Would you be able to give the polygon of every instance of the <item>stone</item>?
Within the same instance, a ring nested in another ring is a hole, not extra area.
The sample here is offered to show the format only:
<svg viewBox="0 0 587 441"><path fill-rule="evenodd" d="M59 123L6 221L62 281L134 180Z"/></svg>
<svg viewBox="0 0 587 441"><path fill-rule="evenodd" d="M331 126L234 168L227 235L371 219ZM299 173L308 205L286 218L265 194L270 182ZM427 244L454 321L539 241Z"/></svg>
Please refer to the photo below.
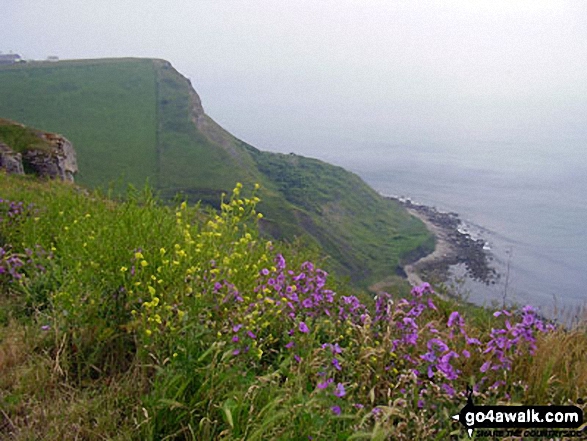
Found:
<svg viewBox="0 0 587 441"><path fill-rule="evenodd" d="M18 174L23 175L24 171L21 154L13 151L10 147L5 144L0 142L0 168L6 170L7 173L12 174Z"/></svg>

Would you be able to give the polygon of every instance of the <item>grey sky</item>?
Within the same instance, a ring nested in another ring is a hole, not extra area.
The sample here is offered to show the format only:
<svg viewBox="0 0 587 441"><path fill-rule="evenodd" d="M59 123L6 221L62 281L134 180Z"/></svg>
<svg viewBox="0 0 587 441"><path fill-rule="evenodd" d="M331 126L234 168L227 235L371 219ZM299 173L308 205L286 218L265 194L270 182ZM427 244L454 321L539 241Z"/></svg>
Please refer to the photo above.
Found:
<svg viewBox="0 0 587 441"><path fill-rule="evenodd" d="M587 3L583 0L476 0L411 1L297 0L293 1L245 0L105 0L90 2L67 0L2 0L0 7L0 51L13 51L38 60L51 55L69 58L136 56L165 58L192 81L210 115L237 136L264 150L295 151L311 155L319 144L378 142L396 143L465 142L469 140L534 141L563 139L587 140Z"/></svg>

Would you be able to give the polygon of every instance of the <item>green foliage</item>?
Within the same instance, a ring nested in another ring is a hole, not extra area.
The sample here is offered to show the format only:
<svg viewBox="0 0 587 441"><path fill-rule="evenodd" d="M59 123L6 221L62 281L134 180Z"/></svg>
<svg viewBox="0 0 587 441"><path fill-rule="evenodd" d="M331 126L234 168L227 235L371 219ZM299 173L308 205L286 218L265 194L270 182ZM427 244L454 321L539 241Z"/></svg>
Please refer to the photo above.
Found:
<svg viewBox="0 0 587 441"><path fill-rule="evenodd" d="M262 152L233 137L202 112L199 101L189 82L165 61L141 59L69 61L51 64L33 63L20 66L0 67L0 115L46 130L61 133L71 141L76 149L80 171L75 181L93 188L105 188L111 181L114 194L122 194L129 183L140 189L147 179L164 200L171 200L178 192L190 201L219 208L222 193L228 193L237 180L249 186L260 182L261 209L265 216L261 224L263 233L277 239L293 241L300 236L305 246L320 249L329 256L326 267L350 278L351 282L366 285L395 273L404 260L433 248L433 238L420 221L410 216L398 205L381 197L356 176L344 170L313 159Z"/></svg>
<svg viewBox="0 0 587 441"><path fill-rule="evenodd" d="M39 129L62 134L72 142L75 148L80 171L76 178L79 183L95 188L122 179L122 190L128 182L140 188L148 177L152 177L156 171L157 121L155 73L151 60L121 59L114 60L72 61L52 64L34 63L8 68L0 68L0 115Z"/></svg>
<svg viewBox="0 0 587 441"><path fill-rule="evenodd" d="M534 313L497 317L486 311L429 296L427 288L417 288L408 300L382 295L370 301L313 265L316 255L260 237L257 189L247 193L238 183L230 198L224 197L218 211L208 211L182 203L172 206L160 205L149 189L129 191L128 200L116 203L66 184L0 175L0 189L5 201L23 201L9 206L16 215L0 223L3 250L32 261L17 268L20 276L5 279L0 294L0 434L10 439L145 439L149 440L250 439L444 439L461 429L449 418L465 404L464 386L477 384L476 403L580 404L587 386L585 354L587 338L584 330L538 330ZM435 362L422 361L434 339L445 341L459 357L447 359L457 374L452 380ZM495 329L506 331L512 326L533 338L519 341L504 352L489 352ZM486 361L499 367L481 373Z"/></svg>
<svg viewBox="0 0 587 441"><path fill-rule="evenodd" d="M0 141L7 145L17 152L23 152L30 149L38 149L42 150L48 148L47 144L36 134L34 130L15 124L10 121L4 119L0 119Z"/></svg>
<svg viewBox="0 0 587 441"><path fill-rule="evenodd" d="M339 273L349 275L355 282L372 283L398 272L408 258L415 250L425 254L434 248L433 238L418 219L410 216L394 201L382 197L369 187L357 176L341 168L316 160L293 155L273 154L250 149L260 171L276 184L279 191L287 201L297 208L296 216L306 232L316 239L326 253L334 258Z"/></svg>

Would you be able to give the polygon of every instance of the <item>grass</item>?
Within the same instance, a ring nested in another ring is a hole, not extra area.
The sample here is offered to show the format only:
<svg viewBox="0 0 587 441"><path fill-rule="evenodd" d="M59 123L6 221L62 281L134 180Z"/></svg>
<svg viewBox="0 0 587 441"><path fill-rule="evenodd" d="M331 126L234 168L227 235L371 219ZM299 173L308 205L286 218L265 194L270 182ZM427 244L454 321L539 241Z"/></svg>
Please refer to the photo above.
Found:
<svg viewBox="0 0 587 441"><path fill-rule="evenodd" d="M300 240L308 247L321 249L330 256L325 266L347 277L350 282L364 286L394 274L404 262L433 248L433 238L420 221L408 215L402 208L378 195L354 174L313 159L262 152L238 140L213 122L198 105L199 100L188 81L164 60L136 59L104 59L25 64L0 68L0 115L45 130L61 133L71 141L76 149L79 169L76 182L91 188L114 188L114 194L122 194L128 183L140 189L147 181L164 200L172 200L179 192L190 202L219 207L222 193L229 193L236 180L250 186L257 182L262 184L260 208L265 215L261 227L264 233L277 239Z"/></svg>
<svg viewBox="0 0 587 441"><path fill-rule="evenodd" d="M393 201L383 198L363 182L358 176L338 167L316 160L293 155L273 154L250 148L261 172L277 185L279 191L287 201L297 208L296 216L305 229L339 265L339 273L348 275L355 281L362 281L366 284L381 280L387 276L398 273L411 255L429 252L435 247L433 238L418 219L411 216Z"/></svg>
<svg viewBox="0 0 587 441"><path fill-rule="evenodd" d="M152 177L156 168L156 125L155 73L150 60L122 59L105 62L95 61L63 62L52 64L35 64L24 66L5 67L0 69L0 115L43 130L62 134L72 142L76 150L78 164L80 171L76 178L79 183L95 188L119 180L142 188L147 178Z"/></svg>
<svg viewBox="0 0 587 441"><path fill-rule="evenodd" d="M574 404L585 410L587 329L578 327L571 330L547 326L530 307L501 314L433 296L426 285L406 293L380 294L376 300L328 275L314 264L320 259L305 248L269 241L258 234L258 191L236 186L231 197L224 199L218 212L184 204L162 205L148 188L130 191L127 200L117 203L70 185L0 174L0 267L0 438L11 440L46 439L128 440L273 439L466 439L467 435L450 417L464 406L466 385L475 386L475 404Z"/></svg>
<svg viewBox="0 0 587 441"><path fill-rule="evenodd" d="M15 151L20 153L32 149L36 149L43 150L49 148L48 144L33 130L13 123L14 122L0 118L0 141L7 145Z"/></svg>

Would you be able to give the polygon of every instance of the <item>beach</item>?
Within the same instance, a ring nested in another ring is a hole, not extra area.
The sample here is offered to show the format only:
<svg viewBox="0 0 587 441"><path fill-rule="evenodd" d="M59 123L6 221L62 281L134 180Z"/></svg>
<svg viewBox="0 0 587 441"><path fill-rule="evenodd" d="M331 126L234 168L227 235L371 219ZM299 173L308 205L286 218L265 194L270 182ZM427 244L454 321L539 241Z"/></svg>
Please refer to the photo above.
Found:
<svg viewBox="0 0 587 441"><path fill-rule="evenodd" d="M495 283L499 276L490 264L491 256L484 248L484 240L474 240L470 235L459 230L461 223L458 214L441 212L432 207L415 204L408 200L399 200L410 213L421 220L436 239L435 250L431 253L426 255L415 261L404 266L404 271L409 282L413 286L418 285L426 281L436 281L445 282L449 280L451 266L461 264L465 265L468 277L489 284Z"/></svg>

